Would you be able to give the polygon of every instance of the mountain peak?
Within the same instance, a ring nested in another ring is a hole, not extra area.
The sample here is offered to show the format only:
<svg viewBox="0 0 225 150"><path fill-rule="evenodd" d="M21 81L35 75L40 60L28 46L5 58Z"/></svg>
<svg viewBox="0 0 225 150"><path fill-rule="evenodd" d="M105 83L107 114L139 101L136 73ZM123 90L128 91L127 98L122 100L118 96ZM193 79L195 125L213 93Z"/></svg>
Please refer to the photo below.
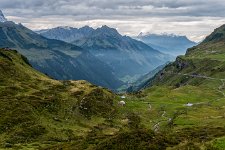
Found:
<svg viewBox="0 0 225 150"><path fill-rule="evenodd" d="M103 27L97 28L98 29L108 31L112 31L117 32L117 30L106 25L101 26Z"/></svg>
<svg viewBox="0 0 225 150"><path fill-rule="evenodd" d="M95 30L91 27L87 25L84 26L78 29L84 32L91 32Z"/></svg>
<svg viewBox="0 0 225 150"><path fill-rule="evenodd" d="M6 22L7 20L4 16L4 15L0 9L0 22Z"/></svg>
<svg viewBox="0 0 225 150"><path fill-rule="evenodd" d="M225 40L225 24L221 26L213 31L213 33L212 33L208 36L207 36L203 42L203 43L208 42L212 42L210 41L215 42L216 42L220 41Z"/></svg>
<svg viewBox="0 0 225 150"><path fill-rule="evenodd" d="M114 28L110 28L110 27L106 25L102 25L101 29L102 28L107 29L112 29Z"/></svg>
<svg viewBox="0 0 225 150"><path fill-rule="evenodd" d="M143 32L140 32L138 36L136 37L141 37L145 35Z"/></svg>
<svg viewBox="0 0 225 150"><path fill-rule="evenodd" d="M115 28L111 28L106 25L104 25L101 27L96 29L95 31L99 34L99 33L102 34L109 36L121 36Z"/></svg>
<svg viewBox="0 0 225 150"><path fill-rule="evenodd" d="M68 26L60 26L55 28L61 29L68 30L74 29L72 27Z"/></svg>
<svg viewBox="0 0 225 150"><path fill-rule="evenodd" d="M84 26L79 29L93 29L93 28L87 25Z"/></svg>

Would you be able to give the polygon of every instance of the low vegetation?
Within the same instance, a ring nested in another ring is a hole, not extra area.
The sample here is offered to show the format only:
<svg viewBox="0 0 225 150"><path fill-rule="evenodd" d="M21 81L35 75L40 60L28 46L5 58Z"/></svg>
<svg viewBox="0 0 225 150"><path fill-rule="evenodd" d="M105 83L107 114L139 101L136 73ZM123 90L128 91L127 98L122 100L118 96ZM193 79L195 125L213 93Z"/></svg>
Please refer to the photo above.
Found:
<svg viewBox="0 0 225 150"><path fill-rule="evenodd" d="M113 93L104 88L93 85L85 81L58 81L51 79L35 70L29 65L26 59L16 51L0 49L0 148L5 149L63 149L67 150L93 149L97 150L106 149L124 150L129 149L166 149L170 150L185 149L213 149L224 150L225 144L225 63L222 55L208 55L207 48L215 46L218 53L224 54L224 46L220 46L221 42L216 40L209 43L204 43L189 50L185 56L178 57L174 63L169 64L152 79L146 82L144 90L133 93L120 96ZM119 101L124 101L126 105L119 105Z"/></svg>

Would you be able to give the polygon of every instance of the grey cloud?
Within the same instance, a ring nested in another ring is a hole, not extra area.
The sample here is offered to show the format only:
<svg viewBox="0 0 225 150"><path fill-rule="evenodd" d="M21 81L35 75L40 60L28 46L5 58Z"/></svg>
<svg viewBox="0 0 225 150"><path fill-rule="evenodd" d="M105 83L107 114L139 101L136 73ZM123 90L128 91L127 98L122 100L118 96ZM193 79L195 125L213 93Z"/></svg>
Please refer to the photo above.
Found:
<svg viewBox="0 0 225 150"><path fill-rule="evenodd" d="M107 16L109 18L123 18L123 16L127 16L132 17L141 16L145 17L154 16L207 16L225 16L225 3L220 0L207 0L209 1L201 0L165 0L129 0L68 0L14 0L0 0L0 8L4 10L5 8L12 15L14 10L18 15L22 15L26 17L38 17L50 15L69 15L78 16L89 15L89 19L94 19L103 17ZM29 14L32 13L32 15Z"/></svg>
<svg viewBox="0 0 225 150"><path fill-rule="evenodd" d="M6 16L10 16L12 18L16 18L16 21L21 22L32 28L39 28L44 26L49 27L60 25L86 24L88 21L92 22L96 26L100 24L99 20L101 19L101 24L107 23L116 26L117 22L122 20L123 24L120 24L119 31L126 33L137 33L144 27L146 31L150 26L152 30L162 30L166 27L161 25L163 23L170 23L171 29L177 24L181 23L186 24L197 23L196 28L198 27L207 20L214 20L213 25L220 24L225 16L225 0L0 0L0 9L2 9ZM180 25L180 30L184 30L187 25ZM219 23L216 23L216 20L220 20ZM114 24L110 21L114 21ZM194 26L193 31L194 33Z"/></svg>

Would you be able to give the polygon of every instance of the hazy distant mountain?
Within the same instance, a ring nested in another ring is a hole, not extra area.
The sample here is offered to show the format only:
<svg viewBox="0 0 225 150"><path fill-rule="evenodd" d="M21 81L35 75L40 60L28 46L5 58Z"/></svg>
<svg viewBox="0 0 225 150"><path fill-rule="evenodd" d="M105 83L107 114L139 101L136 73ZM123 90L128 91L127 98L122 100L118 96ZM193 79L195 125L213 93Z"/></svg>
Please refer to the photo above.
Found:
<svg viewBox="0 0 225 150"><path fill-rule="evenodd" d="M106 63L114 69L117 76L121 78L127 75L131 76L139 74L144 74L155 68L160 65L161 65L170 60L171 60L171 56L162 53L154 49L140 41L135 40L127 36L123 36L118 33L116 29L107 26L103 26L100 28L94 29L87 26L79 29L68 27L60 27L43 31L39 31L37 32L46 37L60 40L69 42L88 50L102 61Z"/></svg>
<svg viewBox="0 0 225 150"><path fill-rule="evenodd" d="M61 41L48 39L28 29L20 24L16 24L12 22L2 22L0 25L0 47L8 47L17 50L28 58L33 67L44 73L45 73L54 78L59 79L81 79L89 81L95 84L110 88L111 89L115 89L121 86L122 82L117 79L114 75L113 71L108 65L103 62L99 60L89 52L77 46Z"/></svg>
<svg viewBox="0 0 225 150"><path fill-rule="evenodd" d="M182 36L170 34L147 34L141 33L136 37L135 38L142 41L155 49L156 49L164 53L170 54L175 56L180 55L181 55L185 54L186 50L191 47L196 45L197 43L194 42L189 40L186 36Z"/></svg>
<svg viewBox="0 0 225 150"><path fill-rule="evenodd" d="M7 20L4 16L4 15L0 9L0 22L6 22Z"/></svg>
<svg viewBox="0 0 225 150"><path fill-rule="evenodd" d="M79 39L82 38L89 36L94 30L94 29L88 26L84 26L84 27L77 29L78 28L68 27L58 27L50 29L46 29L38 31L36 32L50 39L54 39L61 40L66 42L70 42L69 43Z"/></svg>
<svg viewBox="0 0 225 150"><path fill-rule="evenodd" d="M116 29L105 26L101 26L103 27L95 29L90 36L74 41L73 43L84 48L89 50L96 56L103 61L110 65L117 72L119 76L133 75L146 73L160 65L172 59L171 57L162 53L139 41L133 39L127 36L123 36L118 33Z"/></svg>

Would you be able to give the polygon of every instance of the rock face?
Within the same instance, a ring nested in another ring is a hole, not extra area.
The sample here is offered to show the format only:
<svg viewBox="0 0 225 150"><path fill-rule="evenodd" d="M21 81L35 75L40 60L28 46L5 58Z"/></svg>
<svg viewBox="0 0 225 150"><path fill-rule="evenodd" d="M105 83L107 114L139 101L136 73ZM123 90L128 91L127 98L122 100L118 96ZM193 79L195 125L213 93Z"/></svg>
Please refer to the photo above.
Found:
<svg viewBox="0 0 225 150"><path fill-rule="evenodd" d="M0 9L0 22L6 22L7 20L4 16L4 15Z"/></svg>

